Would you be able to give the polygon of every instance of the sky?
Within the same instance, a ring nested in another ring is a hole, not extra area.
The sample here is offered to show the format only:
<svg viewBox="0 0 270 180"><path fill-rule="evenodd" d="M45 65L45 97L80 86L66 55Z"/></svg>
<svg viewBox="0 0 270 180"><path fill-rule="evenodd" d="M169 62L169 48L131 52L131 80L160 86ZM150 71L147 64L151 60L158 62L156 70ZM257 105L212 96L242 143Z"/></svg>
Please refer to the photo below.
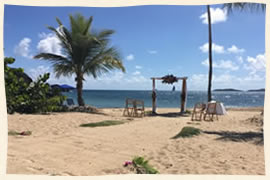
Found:
<svg viewBox="0 0 270 180"><path fill-rule="evenodd" d="M67 84L75 86L75 76L55 78L51 63L31 58L37 54L43 52L62 54L62 49L56 36L47 26L57 27L56 16L60 19L65 26L69 29L69 16L79 13L88 18L93 15L92 28L96 31L106 29L116 30L112 36L110 46L116 46L120 53L122 61L126 69L126 73L116 70L102 75L95 79L91 76L85 77L84 89L127 90L151 90L152 86L151 77L162 77L169 74L179 77L188 76L187 84L188 90L200 90L207 91L208 81L208 26L206 10L206 6L193 6L169 5L155 6L109 7L105 8L97 7L38 7L5 5L4 10L4 57L13 57L17 60L11 67L22 67L29 76L35 79L41 74L50 72L49 84ZM212 89L223 88L232 88L245 90L265 88L265 81L266 62L265 55L265 12L256 12L236 11L229 13L219 5L211 5L213 52L213 76ZM156 86L157 90L170 90L173 85L162 84L159 80ZM181 81L175 84L177 90L181 90Z"/></svg>

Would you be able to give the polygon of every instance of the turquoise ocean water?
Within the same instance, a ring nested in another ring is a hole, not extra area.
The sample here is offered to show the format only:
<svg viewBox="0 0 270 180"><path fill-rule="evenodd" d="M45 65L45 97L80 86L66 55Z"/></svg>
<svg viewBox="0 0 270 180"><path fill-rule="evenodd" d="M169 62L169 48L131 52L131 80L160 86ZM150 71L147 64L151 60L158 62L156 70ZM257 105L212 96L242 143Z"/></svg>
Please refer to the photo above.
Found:
<svg viewBox="0 0 270 180"><path fill-rule="evenodd" d="M152 107L152 97L151 99L152 91L118 90L83 90L83 97L86 104L95 106L100 108L104 108L125 107L125 98L131 98L143 100L145 104L145 107ZM212 92L213 100L220 101L227 107L253 107L264 106L264 92L246 92ZM176 108L180 107L180 91L157 91L157 106L160 107ZM187 102L187 107L189 108L193 107L196 102L207 102L207 92L203 91L188 91ZM76 89L72 91L63 93L68 97L73 99L76 105L77 103L77 94Z"/></svg>

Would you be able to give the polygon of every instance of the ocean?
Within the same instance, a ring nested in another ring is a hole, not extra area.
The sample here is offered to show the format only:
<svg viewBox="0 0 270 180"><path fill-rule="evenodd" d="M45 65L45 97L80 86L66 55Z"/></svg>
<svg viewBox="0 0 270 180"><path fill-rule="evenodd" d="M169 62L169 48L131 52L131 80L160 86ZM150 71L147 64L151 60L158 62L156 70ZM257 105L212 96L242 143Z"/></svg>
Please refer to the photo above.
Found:
<svg viewBox="0 0 270 180"><path fill-rule="evenodd" d="M152 100L151 96L153 91L133 90L83 90L83 96L85 104L94 106L100 108L121 108L125 107L125 99L130 98L142 100L144 101L145 107L152 107ZM226 107L253 107L264 106L264 92L247 92L243 91L239 92L232 91L228 92L218 92L214 91L212 94L212 99L218 101L222 102ZM180 91L157 91L157 107L176 108L180 107ZM207 91L188 91L187 102L187 108L192 108L198 102L207 102ZM77 104L77 94L76 90L72 90L74 91L62 93L69 98L73 99L75 104Z"/></svg>

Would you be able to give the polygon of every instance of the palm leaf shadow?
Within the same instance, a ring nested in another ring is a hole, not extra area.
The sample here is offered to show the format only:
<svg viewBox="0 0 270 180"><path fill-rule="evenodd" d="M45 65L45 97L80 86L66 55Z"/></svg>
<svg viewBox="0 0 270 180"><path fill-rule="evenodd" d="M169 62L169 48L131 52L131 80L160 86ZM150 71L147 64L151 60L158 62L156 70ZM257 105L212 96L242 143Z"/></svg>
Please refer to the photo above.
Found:
<svg viewBox="0 0 270 180"><path fill-rule="evenodd" d="M252 141L257 145L263 145L264 143L264 139L263 132L242 132L224 131L203 131L203 133L210 134L218 135L221 136L215 139L217 140L226 141L243 142L247 142Z"/></svg>

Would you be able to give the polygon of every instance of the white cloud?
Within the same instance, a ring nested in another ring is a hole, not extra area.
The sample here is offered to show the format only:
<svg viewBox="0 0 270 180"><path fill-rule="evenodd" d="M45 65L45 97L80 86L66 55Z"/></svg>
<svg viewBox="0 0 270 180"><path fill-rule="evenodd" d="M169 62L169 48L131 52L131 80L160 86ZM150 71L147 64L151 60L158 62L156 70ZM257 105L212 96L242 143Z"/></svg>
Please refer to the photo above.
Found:
<svg viewBox="0 0 270 180"><path fill-rule="evenodd" d="M238 70L239 68L240 67L236 65L236 64L229 60L225 61L226 60L220 60L216 62L214 62L213 61L212 66L213 68L224 69L234 71ZM201 64L207 67L209 66L209 60L207 59L203 61L202 62Z"/></svg>
<svg viewBox="0 0 270 180"><path fill-rule="evenodd" d="M109 73L108 73L101 76L96 79L92 77L85 77L86 80L84 86L85 89L124 89L122 90L129 89L135 89L133 90L140 89L144 89L146 90L151 87L151 80L145 77L139 73L137 75L129 74L124 73L120 71L114 71Z"/></svg>
<svg viewBox="0 0 270 180"><path fill-rule="evenodd" d="M218 45L214 43L212 43L212 51L216 53L220 53L219 54L226 52L224 50L224 47L220 45ZM198 48L204 53L208 53L209 47L209 43L206 43L201 46Z"/></svg>
<svg viewBox="0 0 270 180"><path fill-rule="evenodd" d="M129 54L126 58L129 62L130 61L134 60L135 56L133 54Z"/></svg>
<svg viewBox="0 0 270 180"><path fill-rule="evenodd" d="M151 83L150 82L150 78L149 80L143 76L141 75L137 76L134 76L130 78L126 79L126 82L131 83L136 83L138 85L142 84L140 83L145 83L149 82L150 85Z"/></svg>
<svg viewBox="0 0 270 180"><path fill-rule="evenodd" d="M39 32L38 36L40 39L44 39L47 38L48 34L47 34L44 32L40 33Z"/></svg>
<svg viewBox="0 0 270 180"><path fill-rule="evenodd" d="M233 83L238 82L236 81L240 79L236 77L229 74L222 74L218 76L214 76L213 79L213 83L217 83L217 84L221 83L219 84L224 84L224 86L226 86L232 83L233 84L232 82L235 82Z"/></svg>
<svg viewBox="0 0 270 180"><path fill-rule="evenodd" d="M70 77L62 76L58 78L56 78L55 74L52 68L53 67L46 66L42 66L42 65L35 68L32 68L28 70L26 70L26 73L34 80L35 80L40 76L38 75L42 75L46 73L50 73L50 76L47 82L50 84L68 84L75 87L76 86L75 79L75 75L73 75Z"/></svg>
<svg viewBox="0 0 270 180"><path fill-rule="evenodd" d="M227 49L227 51L231 53L242 53L246 50L242 48L241 49L235 46L236 45L231 45L233 46Z"/></svg>
<svg viewBox="0 0 270 180"><path fill-rule="evenodd" d="M28 71L29 76L34 80L35 80L40 76L38 75L42 75L46 73L52 73L52 72L48 66L44 67L46 66L38 66L37 68L33 68Z"/></svg>
<svg viewBox="0 0 270 180"><path fill-rule="evenodd" d="M247 63L244 66L245 69L250 71L250 74L254 74L258 72L265 72L266 66L266 62L265 55L263 54L258 54L255 58L253 57L248 56L246 60Z"/></svg>
<svg viewBox="0 0 270 180"><path fill-rule="evenodd" d="M240 76L233 75L228 73L224 73L224 74L213 75L212 78L212 89L223 88L231 88L240 89L244 90L257 88L260 87L264 87L265 83L265 78L257 75L247 75L243 74ZM190 78L190 80L188 84L188 88L192 90L206 90L208 86L208 74L193 74Z"/></svg>
<svg viewBox="0 0 270 180"><path fill-rule="evenodd" d="M242 56L238 56L239 57L236 57L237 60L241 65L244 61Z"/></svg>
<svg viewBox="0 0 270 180"><path fill-rule="evenodd" d="M204 74L194 74L188 79L190 79L187 84L188 88L188 89L195 90L199 90L206 89L208 84L208 75Z"/></svg>
<svg viewBox="0 0 270 180"><path fill-rule="evenodd" d="M86 76L85 78L84 85L84 89L135 89L133 90L139 89L143 89L147 90L147 89L151 88L151 82L150 78L147 78L140 74L140 72L135 73L136 75L131 74L129 75L120 71L111 71L113 72L106 73L102 75L95 79L91 76ZM51 67L41 66L36 67L38 68L33 68L25 72L30 75L30 76L33 80L37 79L38 76L43 74L46 73L50 73L50 77L48 81L48 83L53 84L68 84L72 86L76 87L75 76L75 75L70 76L72 77L65 77L61 76L60 78L56 78L52 68Z"/></svg>
<svg viewBox="0 0 270 180"><path fill-rule="evenodd" d="M151 54L157 54L157 51L155 50L149 50L148 53Z"/></svg>
<svg viewBox="0 0 270 180"><path fill-rule="evenodd" d="M135 75L140 75L142 73L140 71L136 71L131 74Z"/></svg>
<svg viewBox="0 0 270 180"><path fill-rule="evenodd" d="M231 61L230 60L224 61L226 60L221 60L216 66L216 68L227 69L234 71L238 70L240 68L238 66Z"/></svg>
<svg viewBox="0 0 270 180"><path fill-rule="evenodd" d="M111 84L118 83L122 82L124 78L124 73L120 71L116 71L112 72L104 74L96 79L93 80L100 83L108 84ZM92 77L88 77L88 79L93 79Z"/></svg>
<svg viewBox="0 0 270 180"><path fill-rule="evenodd" d="M225 22L227 19L227 11L226 9L216 8L210 8L211 18L211 23L214 24L221 22ZM208 24L208 15L206 11L205 13L200 16L200 19L202 19L202 23L204 24Z"/></svg>
<svg viewBox="0 0 270 180"><path fill-rule="evenodd" d="M253 81L258 82L259 81L263 81L265 77L261 76L260 76L257 74L251 74L244 78L245 81Z"/></svg>
<svg viewBox="0 0 270 180"><path fill-rule="evenodd" d="M191 78L191 81L199 82L204 83L208 82L208 75L204 74L193 74Z"/></svg>
<svg viewBox="0 0 270 180"><path fill-rule="evenodd" d="M142 69L142 66L136 65L135 68L138 69Z"/></svg>
<svg viewBox="0 0 270 180"><path fill-rule="evenodd" d="M48 34L44 33L40 33L39 36L41 39L38 43L37 48L40 53L51 53L59 55L63 55L62 54L61 52L62 48L60 44L60 40L54 34L50 33Z"/></svg>
<svg viewBox="0 0 270 180"><path fill-rule="evenodd" d="M14 51L15 54L28 58L30 58L33 56L31 55L30 54L30 47L31 39L26 37L24 38L15 46Z"/></svg>

